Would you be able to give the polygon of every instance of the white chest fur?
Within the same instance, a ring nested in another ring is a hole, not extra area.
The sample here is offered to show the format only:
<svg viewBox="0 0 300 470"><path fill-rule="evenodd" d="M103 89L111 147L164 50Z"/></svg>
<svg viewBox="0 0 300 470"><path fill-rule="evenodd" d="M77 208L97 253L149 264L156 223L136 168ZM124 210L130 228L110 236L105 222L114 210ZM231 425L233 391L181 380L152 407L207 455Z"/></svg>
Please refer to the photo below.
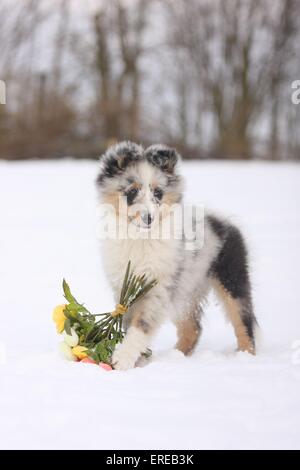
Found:
<svg viewBox="0 0 300 470"><path fill-rule="evenodd" d="M107 240L103 241L103 260L106 272L116 294L120 291L121 286L128 261L130 260L135 273L141 275L145 273L150 277L157 279L160 284L167 282L176 270L178 259L178 240L145 240L139 239L135 240L129 239L124 240Z"/></svg>

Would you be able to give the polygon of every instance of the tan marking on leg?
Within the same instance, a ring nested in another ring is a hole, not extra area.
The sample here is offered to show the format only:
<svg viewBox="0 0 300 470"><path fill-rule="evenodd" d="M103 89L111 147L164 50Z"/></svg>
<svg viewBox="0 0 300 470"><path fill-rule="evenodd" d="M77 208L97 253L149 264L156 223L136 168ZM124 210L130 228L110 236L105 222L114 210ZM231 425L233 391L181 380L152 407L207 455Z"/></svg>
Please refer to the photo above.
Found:
<svg viewBox="0 0 300 470"><path fill-rule="evenodd" d="M199 325L193 316L189 316L176 323L177 328L178 340L176 345L176 349L180 350L182 352L186 355L188 355L192 353L196 345L199 338L200 332L201 330Z"/></svg>
<svg viewBox="0 0 300 470"><path fill-rule="evenodd" d="M242 351L246 351L252 354L255 354L255 349L252 341L248 334L244 324L243 323L241 317L241 312L242 306L240 301L233 298L230 294L222 285L219 281L213 279L213 286L215 290L217 295L224 306L224 308L229 319L233 326L234 330L237 340L238 346L238 350Z"/></svg>

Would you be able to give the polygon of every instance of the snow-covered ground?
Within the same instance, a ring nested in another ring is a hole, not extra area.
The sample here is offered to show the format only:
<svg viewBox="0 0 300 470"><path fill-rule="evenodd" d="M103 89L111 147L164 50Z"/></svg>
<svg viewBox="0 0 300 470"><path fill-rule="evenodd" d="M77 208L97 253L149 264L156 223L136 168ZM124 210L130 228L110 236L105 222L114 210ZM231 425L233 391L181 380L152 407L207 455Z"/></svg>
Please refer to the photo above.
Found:
<svg viewBox="0 0 300 470"><path fill-rule="evenodd" d="M229 216L242 227L250 246L256 312L262 331L261 347L257 356L234 352L235 342L231 327L227 324L215 299L211 297L204 322L204 333L196 353L189 359L171 348L176 338L173 327L166 324L153 344L154 356L150 365L125 372L106 372L93 365L65 362L57 353L58 338L51 317L53 307L62 301L61 281L64 276L69 282L76 296L96 313L113 308L112 296L102 270L96 231L96 193L94 183L97 168L95 163L66 161L60 162L0 163L0 444L0 448L51 449L56 448L163 449L300 448L300 341L300 308L299 296L300 260L300 166L291 164L231 163L189 163L184 166L187 182L188 201L200 202Z"/></svg>

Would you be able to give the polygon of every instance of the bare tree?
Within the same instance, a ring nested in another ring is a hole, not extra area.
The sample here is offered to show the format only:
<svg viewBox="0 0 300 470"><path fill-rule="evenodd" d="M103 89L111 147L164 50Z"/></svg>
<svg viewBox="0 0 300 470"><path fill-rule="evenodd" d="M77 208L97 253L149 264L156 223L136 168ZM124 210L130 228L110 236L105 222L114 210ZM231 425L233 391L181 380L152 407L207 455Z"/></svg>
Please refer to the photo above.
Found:
<svg viewBox="0 0 300 470"><path fill-rule="evenodd" d="M140 89L140 62L143 52L143 36L146 25L146 14L149 1L141 0L134 2L134 6L130 8L117 0L113 0L110 4L98 12L94 17L94 27L96 39L95 62L100 84L100 91L99 96L100 110L103 122L103 131L106 139L111 140L127 137L134 140L139 137Z"/></svg>
<svg viewBox="0 0 300 470"><path fill-rule="evenodd" d="M267 106L272 108L269 117L271 128L272 155L276 157L275 148L279 148L277 127L280 102L279 90L284 80L289 79L286 70L289 52L297 42L298 29L295 23L300 4L295 0L283 0L279 2L271 2L267 0L218 0L208 1L204 0L174 1L163 2L167 6L168 22L171 26L169 30L169 46L174 49L180 48L190 60L190 68L194 69L194 75L185 69L182 73L190 83L190 90L199 88L199 98L202 102L202 113L213 113L215 135L211 150L212 154L220 158L251 158L255 152L255 144L252 133L258 118L266 115Z"/></svg>
<svg viewBox="0 0 300 470"><path fill-rule="evenodd" d="M161 140L178 147L186 157L243 158L300 158L300 138L299 133L300 107L292 104L290 98L292 81L299 78L300 0L95 0L93 11L75 0L15 0L13 9L10 0L2 0L0 4L0 40L1 46L0 63L1 79L7 82L8 104L0 109L0 156L24 158L31 156L47 157L67 154L77 156L96 156L111 142L122 139L129 139L148 142Z"/></svg>

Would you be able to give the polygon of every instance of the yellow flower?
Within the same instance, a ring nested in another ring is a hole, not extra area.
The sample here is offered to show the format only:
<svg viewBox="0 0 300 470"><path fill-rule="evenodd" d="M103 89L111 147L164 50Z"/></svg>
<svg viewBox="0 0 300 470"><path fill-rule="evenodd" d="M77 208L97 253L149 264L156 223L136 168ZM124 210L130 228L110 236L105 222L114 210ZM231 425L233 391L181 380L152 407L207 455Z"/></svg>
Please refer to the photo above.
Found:
<svg viewBox="0 0 300 470"><path fill-rule="evenodd" d="M57 332L60 333L64 330L64 326L66 318L65 314L64 316L64 311L66 307L65 303L64 305L60 305L56 306L53 312L53 317L52 315L53 320L56 324Z"/></svg>
<svg viewBox="0 0 300 470"><path fill-rule="evenodd" d="M81 360L82 359L87 357L87 355L86 351L87 351L86 347L82 346L76 346L72 348L72 351L75 356Z"/></svg>

